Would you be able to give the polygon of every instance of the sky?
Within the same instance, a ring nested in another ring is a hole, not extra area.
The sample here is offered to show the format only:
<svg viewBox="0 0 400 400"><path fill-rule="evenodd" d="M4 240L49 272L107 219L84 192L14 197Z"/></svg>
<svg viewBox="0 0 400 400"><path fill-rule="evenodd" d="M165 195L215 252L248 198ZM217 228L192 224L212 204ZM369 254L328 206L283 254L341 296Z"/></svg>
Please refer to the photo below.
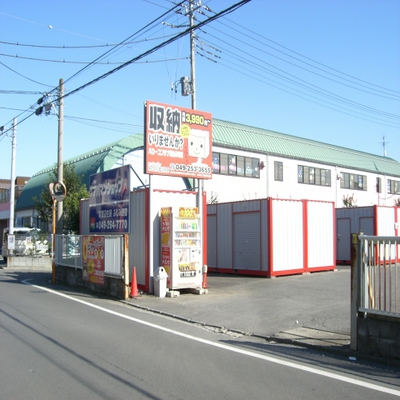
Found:
<svg viewBox="0 0 400 400"><path fill-rule="evenodd" d="M400 162L400 0L252 0L237 9L206 24L196 31L196 48L195 65L197 109L209 112L216 118L345 147L377 155L390 157ZM15 176L30 176L57 163L58 147L58 118L57 87L61 78L65 81L62 159L68 160L131 135L143 132L143 105L146 100L191 108L191 96L181 96L180 77L190 75L190 47L188 34L171 39L187 29L188 20L184 7L177 7L169 0L71 0L67 1L41 0L3 0L0 4L0 126L4 127L0 137L0 179L11 179L13 119L17 119ZM239 0L202 0L201 7L197 7L195 23L200 23L239 2ZM38 100L44 96L47 104L54 104L47 114L35 115ZM161 46L168 39L171 43Z"/></svg>

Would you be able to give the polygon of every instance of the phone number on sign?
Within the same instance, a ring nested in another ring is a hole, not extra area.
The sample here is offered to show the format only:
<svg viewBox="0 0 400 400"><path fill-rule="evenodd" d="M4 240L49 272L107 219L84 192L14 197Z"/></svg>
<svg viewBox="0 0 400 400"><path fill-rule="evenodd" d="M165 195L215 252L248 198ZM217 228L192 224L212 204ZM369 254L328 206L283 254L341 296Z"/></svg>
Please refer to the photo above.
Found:
<svg viewBox="0 0 400 400"><path fill-rule="evenodd" d="M170 170L173 171L179 171L193 173L197 173L210 174L211 172L211 168L207 166L200 166L192 165L178 164L171 163L170 166Z"/></svg>
<svg viewBox="0 0 400 400"><path fill-rule="evenodd" d="M104 231L111 230L120 230L127 229L128 223L127 219L122 219L120 220L108 220L98 221L96 224L96 228Z"/></svg>

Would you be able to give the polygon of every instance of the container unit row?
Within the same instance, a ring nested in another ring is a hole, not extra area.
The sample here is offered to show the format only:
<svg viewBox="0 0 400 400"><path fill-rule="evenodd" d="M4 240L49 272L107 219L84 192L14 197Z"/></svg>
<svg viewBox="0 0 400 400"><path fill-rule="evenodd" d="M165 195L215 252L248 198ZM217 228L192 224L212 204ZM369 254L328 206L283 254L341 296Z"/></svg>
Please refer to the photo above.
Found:
<svg viewBox="0 0 400 400"><path fill-rule="evenodd" d="M209 271L265 276L269 277L335 269L336 251L335 212L334 203L304 200L287 200L269 198L256 200L207 205L207 262Z"/></svg>
<svg viewBox="0 0 400 400"><path fill-rule="evenodd" d="M395 206L391 207L373 205L375 206L344 208L336 209L337 235L337 264L351 264L351 234L361 232L365 235L378 236L399 236L400 232L399 226L400 220L400 208ZM400 253L398 248L397 255L393 258L399 260Z"/></svg>
<svg viewBox="0 0 400 400"><path fill-rule="evenodd" d="M190 256L198 241L202 242L201 248L204 263L208 266L208 271L264 276L269 277L335 269L337 263L350 263L351 233L362 231L368 235L399 236L400 208L379 206L334 209L334 203L308 200L288 200L271 198L228 203L206 204L204 195L203 208L207 210L207 218L202 221L202 234L199 238L197 233L184 228L176 231L172 237L174 246L190 248ZM178 205L190 207L196 205L196 197L194 193L143 189L130 194L131 209L130 218L129 256L130 274L134 265L137 271L138 288L146 292L152 292L152 278L154 269L161 266L161 245L159 223L159 211L161 207ZM81 208L81 220L82 234L88 234L88 205L83 202ZM188 269L181 274L188 276L192 273Z"/></svg>

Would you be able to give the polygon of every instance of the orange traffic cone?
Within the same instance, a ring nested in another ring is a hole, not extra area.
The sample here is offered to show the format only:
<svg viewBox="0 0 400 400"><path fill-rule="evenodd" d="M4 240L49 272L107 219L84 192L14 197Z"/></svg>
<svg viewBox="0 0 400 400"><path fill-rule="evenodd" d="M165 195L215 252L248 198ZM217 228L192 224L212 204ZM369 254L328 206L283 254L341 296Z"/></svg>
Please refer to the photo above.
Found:
<svg viewBox="0 0 400 400"><path fill-rule="evenodd" d="M208 288L207 277L208 268L207 265L204 265L203 268L203 278L202 287L203 289L207 289Z"/></svg>
<svg viewBox="0 0 400 400"><path fill-rule="evenodd" d="M139 295L138 294L137 282L136 275L136 267L133 267L132 275L131 290L130 297L132 297L136 299Z"/></svg>

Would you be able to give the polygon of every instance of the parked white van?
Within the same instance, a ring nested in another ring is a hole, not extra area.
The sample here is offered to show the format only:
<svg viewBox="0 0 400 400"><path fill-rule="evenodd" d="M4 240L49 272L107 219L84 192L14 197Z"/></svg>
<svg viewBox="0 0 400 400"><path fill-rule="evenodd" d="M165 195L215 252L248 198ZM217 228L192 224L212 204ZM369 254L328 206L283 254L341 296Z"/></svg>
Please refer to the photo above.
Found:
<svg viewBox="0 0 400 400"><path fill-rule="evenodd" d="M49 254L50 244L46 234L42 237L40 229L32 228L21 227L17 227L13 229L14 240L14 249L12 250L12 254L20 256L28 256ZM3 231L2 252L2 256L6 262L11 250L8 249L8 244L9 228L5 228Z"/></svg>

